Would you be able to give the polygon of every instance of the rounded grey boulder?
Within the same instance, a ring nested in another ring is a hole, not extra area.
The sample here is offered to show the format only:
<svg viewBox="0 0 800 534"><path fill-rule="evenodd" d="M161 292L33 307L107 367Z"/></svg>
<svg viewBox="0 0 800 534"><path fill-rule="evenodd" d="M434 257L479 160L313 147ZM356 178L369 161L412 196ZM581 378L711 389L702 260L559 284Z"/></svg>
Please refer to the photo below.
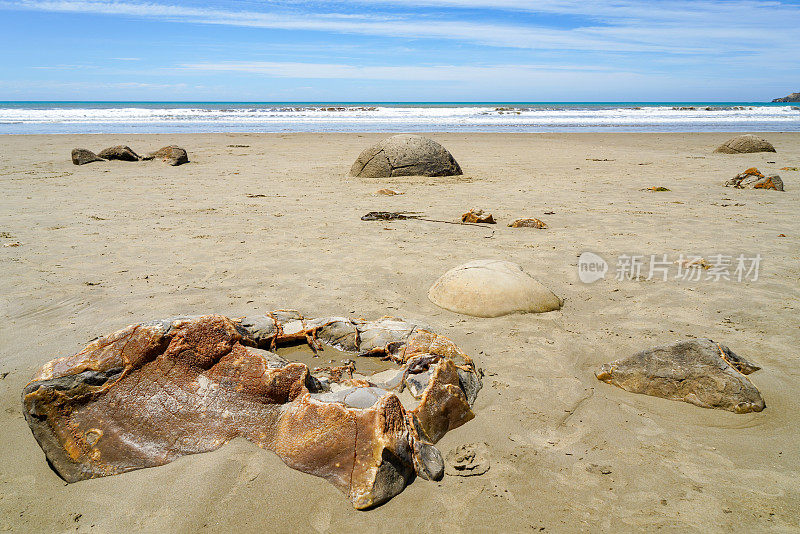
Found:
<svg viewBox="0 0 800 534"><path fill-rule="evenodd" d="M735 137L729 140L714 151L720 153L732 154L766 152L776 152L774 146L767 141L754 135L748 134Z"/></svg>
<svg viewBox="0 0 800 534"><path fill-rule="evenodd" d="M403 134L390 137L363 151L351 168L350 175L357 177L380 178L402 176L453 176L462 174L461 168L450 153L440 144L428 138L416 135Z"/></svg>

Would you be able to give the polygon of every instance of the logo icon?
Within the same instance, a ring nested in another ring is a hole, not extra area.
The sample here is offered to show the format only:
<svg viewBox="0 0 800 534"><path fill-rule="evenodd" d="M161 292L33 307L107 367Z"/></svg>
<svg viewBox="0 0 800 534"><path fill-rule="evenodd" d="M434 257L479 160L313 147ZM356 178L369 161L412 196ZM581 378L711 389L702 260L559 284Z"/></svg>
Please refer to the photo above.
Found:
<svg viewBox="0 0 800 534"><path fill-rule="evenodd" d="M581 254L578 259L578 274L579 278L583 283L590 284L604 278L608 270L608 263L601 257L594 253L586 251Z"/></svg>

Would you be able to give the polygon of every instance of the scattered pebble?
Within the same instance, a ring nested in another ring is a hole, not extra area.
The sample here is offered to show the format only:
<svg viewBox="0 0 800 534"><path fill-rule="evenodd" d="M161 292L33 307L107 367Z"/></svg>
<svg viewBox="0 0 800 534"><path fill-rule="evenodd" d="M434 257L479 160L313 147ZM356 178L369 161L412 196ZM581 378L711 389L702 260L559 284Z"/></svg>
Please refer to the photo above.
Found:
<svg viewBox="0 0 800 534"><path fill-rule="evenodd" d="M513 228L528 228L547 229L548 225L542 221L538 219L534 218L522 218L516 220L506 226Z"/></svg>
<svg viewBox="0 0 800 534"><path fill-rule="evenodd" d="M597 474L608 475L612 473L611 466L605 465L591 464L585 468L588 472Z"/></svg>
<svg viewBox="0 0 800 534"><path fill-rule="evenodd" d="M711 264L708 263L705 259L700 257L690 259L676 260L674 263L686 269L691 268L701 268L707 270L711 268Z"/></svg>

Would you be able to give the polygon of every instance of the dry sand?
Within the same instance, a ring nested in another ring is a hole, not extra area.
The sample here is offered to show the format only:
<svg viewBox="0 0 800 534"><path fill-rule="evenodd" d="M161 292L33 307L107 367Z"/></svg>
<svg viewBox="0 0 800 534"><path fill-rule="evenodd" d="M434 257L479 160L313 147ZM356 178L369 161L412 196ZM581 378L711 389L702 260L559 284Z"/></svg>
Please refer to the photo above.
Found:
<svg viewBox="0 0 800 534"><path fill-rule="evenodd" d="M242 532L527 531L797 532L800 527L800 381L798 346L798 280L800 276L800 173L780 170L787 192L724 189L724 181L751 165L768 172L800 164L800 133L767 134L778 154L726 155L711 153L730 134L433 134L461 163L466 175L452 178L351 179L345 174L362 149L384 136L347 134L267 134L0 136L0 243L21 242L0 252L0 529L18 532ZM345 497L326 481L288 469L275 455L239 439L212 453L187 457L166 466L67 485L50 470L21 413L20 391L36 368L51 358L76 353L91 339L132 323L181 314L216 312L232 316L290 307L310 315L397 316L427 323L459 344L487 372L473 421L449 434L438 444L444 453L466 442L486 441L493 466L483 477L447 477L439 483L418 480L387 504L369 512L355 512ZM750 377L767 401L765 412L741 415L630 393L597 381L592 373L601 364L648 347L694 336L711 337L764 367ZM428 286L449 268L477 257L517 261L567 302L560 312L484 319L462 316L437 308L426 299ZM614 263L620 254L762 254L761 277L755 282L616 281L612 278L587 286L577 280L576 257L588 249ZM71 164L68 153L73 146L98 150L122 142L143 153L173 142L188 149L192 164L171 168L159 162ZM491 211L500 224L491 228L414 221L364 222L359 217L371 210L421 211L431 218L453 220L473 206ZM506 228L517 217L539 217L550 225L548 230ZM382 186L403 190L403 196L374 196ZM643 192L650 186L667 186L672 192Z"/></svg>

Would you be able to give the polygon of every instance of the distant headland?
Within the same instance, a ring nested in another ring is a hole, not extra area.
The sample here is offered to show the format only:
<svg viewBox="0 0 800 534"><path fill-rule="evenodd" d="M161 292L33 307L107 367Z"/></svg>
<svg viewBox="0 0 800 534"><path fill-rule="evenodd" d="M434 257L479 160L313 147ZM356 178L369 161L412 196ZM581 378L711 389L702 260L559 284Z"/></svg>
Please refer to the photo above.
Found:
<svg viewBox="0 0 800 534"><path fill-rule="evenodd" d="M785 97L772 100L772 102L800 102L800 92L795 92Z"/></svg>

